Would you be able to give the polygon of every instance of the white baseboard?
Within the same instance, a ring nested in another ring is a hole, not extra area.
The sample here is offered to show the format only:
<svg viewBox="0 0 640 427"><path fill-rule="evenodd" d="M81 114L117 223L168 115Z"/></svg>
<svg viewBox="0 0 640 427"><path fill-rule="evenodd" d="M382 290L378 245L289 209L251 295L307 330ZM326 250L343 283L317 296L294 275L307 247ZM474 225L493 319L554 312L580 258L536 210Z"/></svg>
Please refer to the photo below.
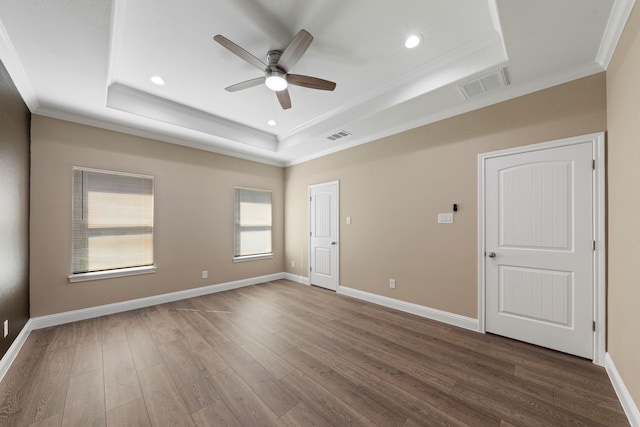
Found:
<svg viewBox="0 0 640 427"><path fill-rule="evenodd" d="M309 285L309 278L307 277L296 275L289 273L284 273L285 275L285 279L302 284L307 285Z"/></svg>
<svg viewBox="0 0 640 427"><path fill-rule="evenodd" d="M22 347L26 341L29 335L32 330L32 323L29 319L5 354L0 360L0 382L2 380L12 364L19 352Z"/></svg>
<svg viewBox="0 0 640 427"><path fill-rule="evenodd" d="M612 358L609 353L605 353L605 368L619 400L632 427L640 427L640 412L616 368Z"/></svg>
<svg viewBox="0 0 640 427"><path fill-rule="evenodd" d="M261 276L229 282L190 289L132 300L54 314L36 317L31 319L32 329L39 329L112 314L128 311L151 306L200 296L281 279L285 279L285 273L276 273L269 275Z"/></svg>
<svg viewBox="0 0 640 427"><path fill-rule="evenodd" d="M338 293L380 305L416 315L426 318L477 332L479 331L479 320L460 315L428 307L395 299L343 286L339 286L337 292Z"/></svg>

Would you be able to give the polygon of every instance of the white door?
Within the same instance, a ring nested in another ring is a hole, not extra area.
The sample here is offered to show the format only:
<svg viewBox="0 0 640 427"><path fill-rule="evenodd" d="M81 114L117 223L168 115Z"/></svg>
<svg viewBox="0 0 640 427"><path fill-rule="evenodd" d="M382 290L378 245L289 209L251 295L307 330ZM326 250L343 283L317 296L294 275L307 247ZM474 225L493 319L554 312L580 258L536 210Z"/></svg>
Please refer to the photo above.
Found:
<svg viewBox="0 0 640 427"><path fill-rule="evenodd" d="M589 142L579 144L509 155L487 159L485 170L485 233L486 331L591 359L593 355L593 167L593 145Z"/></svg>
<svg viewBox="0 0 640 427"><path fill-rule="evenodd" d="M338 181L315 185L309 187L310 207L310 284L337 291L338 283L338 233L339 211L338 204L339 186Z"/></svg>

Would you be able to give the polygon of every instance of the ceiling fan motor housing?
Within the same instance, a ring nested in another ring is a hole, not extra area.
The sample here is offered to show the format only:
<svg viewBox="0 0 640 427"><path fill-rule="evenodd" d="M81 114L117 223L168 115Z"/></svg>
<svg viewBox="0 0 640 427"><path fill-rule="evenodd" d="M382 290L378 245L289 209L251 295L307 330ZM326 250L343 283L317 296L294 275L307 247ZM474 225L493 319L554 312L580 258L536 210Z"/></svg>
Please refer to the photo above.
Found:
<svg viewBox="0 0 640 427"><path fill-rule="evenodd" d="M268 52L267 57L267 62L269 67L275 67L277 64L282 54L282 51L276 50L272 50Z"/></svg>

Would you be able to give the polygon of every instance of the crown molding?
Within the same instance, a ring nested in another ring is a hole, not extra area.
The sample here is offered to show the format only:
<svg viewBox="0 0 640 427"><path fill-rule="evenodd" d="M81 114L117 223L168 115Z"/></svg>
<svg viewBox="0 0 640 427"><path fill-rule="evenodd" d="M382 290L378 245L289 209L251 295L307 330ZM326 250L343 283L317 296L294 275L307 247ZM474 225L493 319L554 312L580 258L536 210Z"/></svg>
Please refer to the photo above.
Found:
<svg viewBox="0 0 640 427"><path fill-rule="evenodd" d="M1 20L0 21L0 59L4 65L18 91L31 112L36 111L39 107L39 103L32 85L24 69L16 51Z"/></svg>
<svg viewBox="0 0 640 427"><path fill-rule="evenodd" d="M615 0L602 39L596 58L596 62L601 65L604 69L607 69L612 58L625 26L628 19L635 4L635 0Z"/></svg>
<svg viewBox="0 0 640 427"><path fill-rule="evenodd" d="M119 83L114 83L109 86L107 93L107 107L177 126L209 134L213 138L221 139L238 143L273 152L277 151L277 140L275 135L175 102L145 92Z"/></svg>
<svg viewBox="0 0 640 427"><path fill-rule="evenodd" d="M273 166L283 167L284 163L273 153L269 155L251 153L251 148L247 146L247 151L243 152L236 148L223 148L221 143L215 144L211 141L211 135L207 135L191 130L189 136L179 132L170 133L165 130L153 130L121 123L111 120L90 117L83 114L67 111L57 107L41 107L34 113L42 116L71 122L135 136L146 138L214 153ZM227 144L232 145L232 142Z"/></svg>

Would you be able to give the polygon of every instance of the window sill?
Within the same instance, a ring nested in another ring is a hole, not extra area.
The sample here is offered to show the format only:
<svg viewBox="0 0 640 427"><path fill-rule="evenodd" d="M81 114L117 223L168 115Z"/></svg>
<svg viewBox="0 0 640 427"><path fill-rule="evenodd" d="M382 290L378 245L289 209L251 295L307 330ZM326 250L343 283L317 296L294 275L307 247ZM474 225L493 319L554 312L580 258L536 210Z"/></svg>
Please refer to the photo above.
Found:
<svg viewBox="0 0 640 427"><path fill-rule="evenodd" d="M257 260L268 259L273 258L273 252L268 254L251 255L245 256L238 256L233 258L233 262L235 263L251 261Z"/></svg>
<svg viewBox="0 0 640 427"><path fill-rule="evenodd" d="M93 272L68 275L69 282L72 283L96 280L130 276L138 275L155 273L158 268L154 265L149 266L136 267L113 270Z"/></svg>

